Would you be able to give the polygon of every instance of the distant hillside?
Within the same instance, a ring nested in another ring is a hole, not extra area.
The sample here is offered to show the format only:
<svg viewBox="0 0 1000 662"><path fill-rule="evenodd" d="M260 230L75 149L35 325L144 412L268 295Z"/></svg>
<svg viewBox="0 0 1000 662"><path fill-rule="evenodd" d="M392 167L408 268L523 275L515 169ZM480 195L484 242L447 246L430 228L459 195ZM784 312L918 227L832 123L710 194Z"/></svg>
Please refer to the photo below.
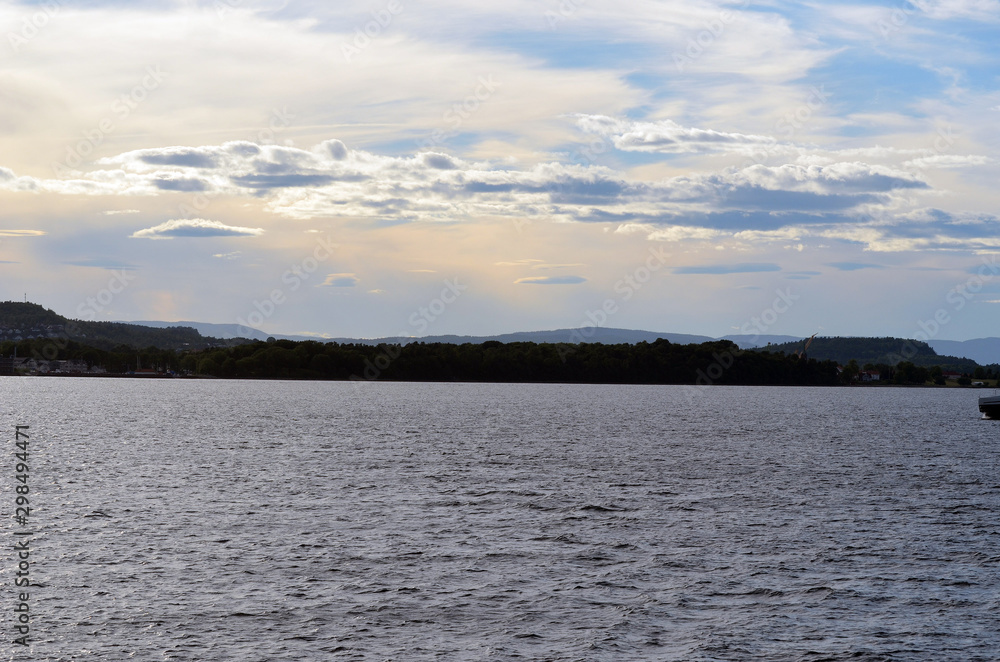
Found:
<svg viewBox="0 0 1000 662"><path fill-rule="evenodd" d="M360 342L383 343L405 343L417 341L427 343L470 344L479 344L491 341L505 343L527 342L540 343L565 343L636 344L642 342L654 342L658 339L663 338L674 344L697 344L713 341L711 337L683 334L597 327L590 327L578 329L562 329L543 331L509 333L490 336L470 336L444 335L415 338L395 337ZM358 342L348 339L333 339L339 342Z"/></svg>
<svg viewBox="0 0 1000 662"><path fill-rule="evenodd" d="M243 337L261 341L272 335L275 339L299 341L315 340L345 344L379 345L384 344L406 344L412 342L460 344L466 343L477 344L492 341L507 343L515 342L556 343L560 342L613 344L651 342L663 338L675 344L697 344L719 340L731 340L744 349L762 346L768 343L782 343L798 340L793 336L731 335L719 338L697 335L599 327L511 333L485 336L441 335L416 337L394 336L376 338L322 337L295 335L270 334L235 324L217 324L187 321L172 322L158 321L137 321L132 323L160 328L180 325L195 328L203 335L219 338L234 338Z"/></svg>
<svg viewBox="0 0 1000 662"><path fill-rule="evenodd" d="M121 345L139 349L153 346L162 349L197 349L225 345L222 340L204 337L194 328L179 326L161 329L135 324L71 320L37 304L7 301L0 303L0 342L13 342L38 338L69 339L100 349L108 350Z"/></svg>
<svg viewBox="0 0 1000 662"><path fill-rule="evenodd" d="M806 356L820 360L833 360L842 365L849 363L852 359L862 366L866 364L881 364L894 365L905 360L922 367L940 366L946 370L955 370L961 372L971 372L979 365L973 360L959 357L938 355L932 347L925 342L891 337L877 338L851 337L816 337L810 345ZM761 348L761 350L779 353L792 354L803 350L806 339L795 342L774 344Z"/></svg>
<svg viewBox="0 0 1000 662"><path fill-rule="evenodd" d="M270 334L236 324L217 324L194 322L137 321L132 323L159 328L178 325L188 326L196 329L204 335L210 335L217 338L248 338L256 340L264 340L271 336L279 340L335 342L342 344L378 345L383 344L405 344L413 342L459 344L469 343L476 344L491 341L506 343L515 342L555 343L568 342L572 343L633 344L641 342L654 342L659 338L664 338L675 344L698 344L715 340L706 336L609 328L562 329L547 331L519 332L487 336L442 335L415 337L401 336L391 336L374 338L323 337L300 335Z"/></svg>
<svg viewBox="0 0 1000 662"><path fill-rule="evenodd" d="M742 349L750 349L764 347L769 344L773 345L798 342L801 340L797 336L778 335L728 335L718 340L729 340L735 343Z"/></svg>
<svg viewBox="0 0 1000 662"><path fill-rule="evenodd" d="M128 324L162 329L174 327L185 327L192 328L199 332L202 336L220 339L228 339L247 338L253 340L265 340L271 335L261 331L235 324L222 324L187 321L170 322L158 321L135 321ZM278 336L273 336L278 339L300 340L315 339L311 337L301 336Z"/></svg>

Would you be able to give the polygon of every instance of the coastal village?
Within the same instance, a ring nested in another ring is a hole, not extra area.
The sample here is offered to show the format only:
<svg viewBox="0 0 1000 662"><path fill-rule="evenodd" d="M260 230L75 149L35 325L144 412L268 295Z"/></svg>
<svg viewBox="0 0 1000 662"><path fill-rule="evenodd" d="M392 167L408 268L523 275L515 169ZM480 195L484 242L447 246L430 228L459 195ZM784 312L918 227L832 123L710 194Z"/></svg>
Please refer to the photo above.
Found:
<svg viewBox="0 0 1000 662"><path fill-rule="evenodd" d="M66 332L65 325L61 324L55 324L39 325L31 327L17 328L0 322L0 342L7 341L13 341L18 342L24 340L30 340L40 338L55 338L64 336Z"/></svg>

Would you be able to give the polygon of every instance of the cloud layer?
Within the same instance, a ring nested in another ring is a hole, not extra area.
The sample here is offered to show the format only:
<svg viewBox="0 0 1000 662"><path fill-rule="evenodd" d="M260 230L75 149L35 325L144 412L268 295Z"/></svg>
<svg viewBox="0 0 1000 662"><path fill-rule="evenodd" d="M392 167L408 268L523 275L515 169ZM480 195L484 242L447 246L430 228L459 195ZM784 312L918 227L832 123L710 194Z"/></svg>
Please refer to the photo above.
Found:
<svg viewBox="0 0 1000 662"><path fill-rule="evenodd" d="M101 313L105 318L244 320L277 290L284 301L265 322L271 329L375 336L406 332L414 310L431 333L557 328L586 322L597 301L615 300L616 325L721 335L764 309L776 284L802 286L805 302L777 324L812 332L833 317L903 334L955 288L982 256L1000 250L997 192L1000 47L990 31L1000 23L997 0L959 0L905 5L699 2L425 2L409 4L372 28L374 7L308 0L224 2L0 2L0 26L6 36L0 66L0 279L23 296L22 281L65 312L105 289L108 266L128 267L137 279ZM992 334L991 306L1000 296L986 288L947 331L952 335ZM431 319L418 315L457 277L472 289ZM899 322L895 330L843 313L866 305Z"/></svg>

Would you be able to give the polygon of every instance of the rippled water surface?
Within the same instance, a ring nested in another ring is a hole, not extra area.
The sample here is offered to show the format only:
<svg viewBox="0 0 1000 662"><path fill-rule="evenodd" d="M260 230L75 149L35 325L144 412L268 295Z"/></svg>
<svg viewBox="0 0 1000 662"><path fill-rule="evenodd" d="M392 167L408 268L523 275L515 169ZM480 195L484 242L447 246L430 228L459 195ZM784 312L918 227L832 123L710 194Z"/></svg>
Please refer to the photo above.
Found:
<svg viewBox="0 0 1000 662"><path fill-rule="evenodd" d="M0 421L7 469L0 470L4 510L14 512L13 425L30 425L32 528L31 653L35 660L1000 660L1000 423L979 419L974 389L845 389L718 387L696 393L683 387L100 380L59 378L0 378ZM14 522L7 516L0 565L3 659L30 659L13 640Z"/></svg>

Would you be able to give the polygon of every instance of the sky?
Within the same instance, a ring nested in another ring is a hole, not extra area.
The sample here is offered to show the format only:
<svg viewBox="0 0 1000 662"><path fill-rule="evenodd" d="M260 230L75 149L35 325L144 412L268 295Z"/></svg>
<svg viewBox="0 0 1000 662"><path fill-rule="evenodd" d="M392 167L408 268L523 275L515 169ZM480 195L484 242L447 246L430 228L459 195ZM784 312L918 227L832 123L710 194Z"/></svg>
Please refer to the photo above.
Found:
<svg viewBox="0 0 1000 662"><path fill-rule="evenodd" d="M596 325L719 337L731 333L967 339L1000 335L1000 80L1000 0L857 2L566 0L321 2L309 0L0 0L0 299L29 300L76 319L193 321L249 325L269 333L348 337L490 334Z"/></svg>

